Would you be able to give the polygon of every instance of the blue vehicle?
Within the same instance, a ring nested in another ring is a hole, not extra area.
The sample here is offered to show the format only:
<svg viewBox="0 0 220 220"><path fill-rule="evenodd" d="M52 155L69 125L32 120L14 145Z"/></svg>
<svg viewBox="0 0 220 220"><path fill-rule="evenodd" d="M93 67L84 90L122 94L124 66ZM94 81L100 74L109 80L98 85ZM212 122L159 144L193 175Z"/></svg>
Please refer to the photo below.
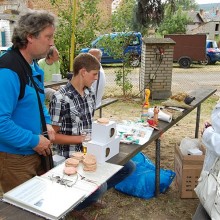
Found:
<svg viewBox="0 0 220 220"><path fill-rule="evenodd" d="M86 53L87 52L92 48L97 48L101 49L103 54L102 56L101 63L104 64L121 63L124 61L121 59L116 59L108 53L106 48L102 48L104 47L100 44L102 38L106 37L106 38L110 36L110 40L111 38L112 40L118 37L118 36L123 37L131 36L131 41L130 39L129 44L124 50L124 54L128 54L129 55L130 63L131 66L136 67L140 65L141 58L142 40L142 36L140 32L116 32L112 33L103 35L100 36L91 43L91 47L87 48L83 48L80 52Z"/></svg>
<svg viewBox="0 0 220 220"><path fill-rule="evenodd" d="M218 61L220 61L220 49L219 49L217 44L216 41L212 40L207 40L206 43L206 52L207 60L207 64L214 64Z"/></svg>

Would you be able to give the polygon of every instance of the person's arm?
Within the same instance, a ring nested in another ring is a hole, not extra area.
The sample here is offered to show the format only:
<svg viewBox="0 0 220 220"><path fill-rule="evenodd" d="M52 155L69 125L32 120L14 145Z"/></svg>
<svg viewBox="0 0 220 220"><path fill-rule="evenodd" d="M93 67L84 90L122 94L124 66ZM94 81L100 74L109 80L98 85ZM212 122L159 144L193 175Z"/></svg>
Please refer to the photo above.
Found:
<svg viewBox="0 0 220 220"><path fill-rule="evenodd" d="M202 141L207 148L208 149L213 152L218 156L220 156L220 133L218 133L214 130L212 126L210 126L204 130L202 138Z"/></svg>
<svg viewBox="0 0 220 220"><path fill-rule="evenodd" d="M72 136L74 135L67 135L59 133L60 129L60 127L55 125L52 126L55 131L55 138L53 142L53 143L58 144L68 144L66 145L74 144L78 144L82 143L85 137L80 135Z"/></svg>
<svg viewBox="0 0 220 220"><path fill-rule="evenodd" d="M0 104L1 102L0 109L0 143L10 145L17 149L21 147L26 148L24 147L29 147L33 148L38 145L39 141L39 135L33 134L33 132L29 130L23 128L14 123L13 119L12 121L14 111L16 111L17 106L18 102L18 98L20 93L20 81L18 75L14 72L8 69L1 69L0 86Z"/></svg>
<svg viewBox="0 0 220 220"><path fill-rule="evenodd" d="M48 109L45 104L45 101L40 100L42 101L42 103L43 111L46 123L47 124L51 125L51 119Z"/></svg>

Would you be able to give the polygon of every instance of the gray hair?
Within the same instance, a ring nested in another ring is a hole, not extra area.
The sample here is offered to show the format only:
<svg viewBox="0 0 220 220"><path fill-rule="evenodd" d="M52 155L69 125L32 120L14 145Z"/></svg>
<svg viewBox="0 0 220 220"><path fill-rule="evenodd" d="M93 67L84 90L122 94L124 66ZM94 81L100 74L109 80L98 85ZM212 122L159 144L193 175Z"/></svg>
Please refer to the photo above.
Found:
<svg viewBox="0 0 220 220"><path fill-rule="evenodd" d="M87 52L89 53L96 57L97 59L101 59L102 55L102 51L98 48L92 48Z"/></svg>
<svg viewBox="0 0 220 220"><path fill-rule="evenodd" d="M52 55L53 57L54 52L57 48L55 46L51 46L46 56L46 59L49 59Z"/></svg>
<svg viewBox="0 0 220 220"><path fill-rule="evenodd" d="M12 37L12 42L14 47L17 48L24 48L26 47L28 42L27 37L28 35L32 35L36 37L47 27L53 25L51 26L55 26L55 16L47 11L41 10L28 10L25 14L20 17L15 26Z"/></svg>

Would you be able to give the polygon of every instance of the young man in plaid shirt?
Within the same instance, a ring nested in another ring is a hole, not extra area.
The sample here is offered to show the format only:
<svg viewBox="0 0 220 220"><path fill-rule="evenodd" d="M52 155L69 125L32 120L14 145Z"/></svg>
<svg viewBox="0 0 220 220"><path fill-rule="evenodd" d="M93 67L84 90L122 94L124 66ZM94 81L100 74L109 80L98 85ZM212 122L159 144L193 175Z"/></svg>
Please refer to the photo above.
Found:
<svg viewBox="0 0 220 220"><path fill-rule="evenodd" d="M54 143L58 154L68 158L72 151L81 151L83 138L81 135L81 130L91 128L93 115L96 108L95 98L95 94L91 86L98 77L98 73L100 69L100 63L94 56L88 53L80 53L74 60L73 68L74 74L70 82L65 86L61 88L56 92L54 94L51 101L49 110L51 115L52 124L56 134ZM98 204L97 202L107 189L113 187L127 177L135 170L134 162L128 161L121 170L112 177L97 190L76 207L76 210L80 210L94 203Z"/></svg>

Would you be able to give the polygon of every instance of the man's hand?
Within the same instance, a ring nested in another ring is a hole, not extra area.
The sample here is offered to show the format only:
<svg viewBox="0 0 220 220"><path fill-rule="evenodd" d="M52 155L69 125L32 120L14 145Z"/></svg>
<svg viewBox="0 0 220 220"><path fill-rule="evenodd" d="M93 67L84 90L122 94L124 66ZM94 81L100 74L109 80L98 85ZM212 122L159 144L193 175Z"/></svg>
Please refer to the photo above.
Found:
<svg viewBox="0 0 220 220"><path fill-rule="evenodd" d="M205 122L204 126L201 132L201 134L202 136L206 128L210 127L212 125L208 122Z"/></svg>
<svg viewBox="0 0 220 220"><path fill-rule="evenodd" d="M47 130L48 136L51 142L53 142L55 139L55 132L53 128L50 124L45 125L47 126Z"/></svg>
<svg viewBox="0 0 220 220"><path fill-rule="evenodd" d="M51 154L51 151L50 146L51 148L51 142L46 138L42 135L40 135L40 140L38 145L34 148L32 149L35 150L38 154L46 156Z"/></svg>

